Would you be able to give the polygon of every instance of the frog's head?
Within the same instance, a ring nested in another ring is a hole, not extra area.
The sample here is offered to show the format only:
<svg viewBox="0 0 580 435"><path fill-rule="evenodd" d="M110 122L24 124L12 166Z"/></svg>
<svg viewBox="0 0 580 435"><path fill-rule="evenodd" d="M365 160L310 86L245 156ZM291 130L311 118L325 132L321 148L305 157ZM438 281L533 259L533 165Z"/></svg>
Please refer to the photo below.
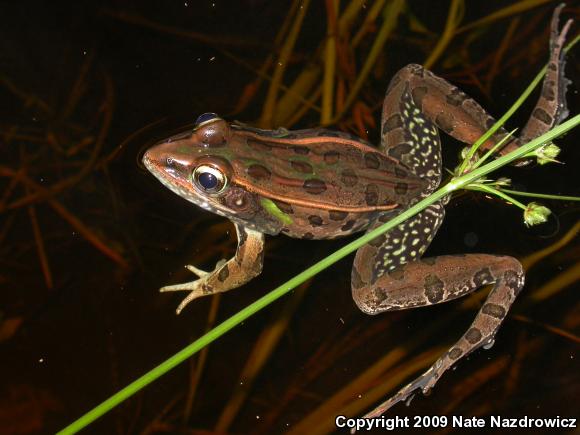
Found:
<svg viewBox="0 0 580 435"><path fill-rule="evenodd" d="M235 134L228 123L213 113L206 113L198 117L192 130L171 137L155 145L144 153L143 161L147 169L165 186L183 198L205 209L236 221L251 222L248 226L257 228L269 233L272 233L271 222L265 222L262 209L259 197L236 182L236 170L232 162L234 158L230 144Z"/></svg>

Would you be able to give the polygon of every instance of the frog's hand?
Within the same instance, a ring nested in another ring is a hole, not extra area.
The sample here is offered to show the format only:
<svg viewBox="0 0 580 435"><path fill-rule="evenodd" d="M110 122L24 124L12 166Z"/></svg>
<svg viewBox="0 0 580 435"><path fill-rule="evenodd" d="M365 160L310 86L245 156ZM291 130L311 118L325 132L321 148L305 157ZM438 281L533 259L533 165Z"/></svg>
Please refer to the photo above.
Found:
<svg viewBox="0 0 580 435"><path fill-rule="evenodd" d="M162 287L160 292L177 291L190 291L189 295L181 302L175 312L179 314L187 304L198 297L227 291L238 287L244 284L261 273L263 263L264 245L264 234L235 224L238 241L238 245L235 256L228 261L220 260L213 271L207 272L190 265L186 266L189 270L197 275L199 279L190 282Z"/></svg>

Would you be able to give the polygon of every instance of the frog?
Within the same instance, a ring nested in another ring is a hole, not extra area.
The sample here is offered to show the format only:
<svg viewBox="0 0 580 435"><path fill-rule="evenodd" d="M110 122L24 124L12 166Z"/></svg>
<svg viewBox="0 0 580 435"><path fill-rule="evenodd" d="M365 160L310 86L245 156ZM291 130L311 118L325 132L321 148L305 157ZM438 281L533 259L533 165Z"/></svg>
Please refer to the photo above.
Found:
<svg viewBox="0 0 580 435"><path fill-rule="evenodd" d="M464 143L473 143L496 122L479 104L458 88L418 64L410 64L398 71L388 85L382 109L379 147L350 134L323 128L266 130L235 122L228 122L214 113L200 114L192 128L159 142L144 153L143 164L165 187L201 208L233 221L237 236L237 248L233 258L220 260L211 272L190 265L185 266L199 279L163 287L162 292L184 291L188 293L176 310L178 314L193 300L240 287L261 273L264 260L265 235L283 234L295 238L316 240L337 238L374 229L428 196L438 188L442 177L441 145L439 130ZM358 308L369 315L434 305L465 296L486 285L492 288L469 328L431 367L366 416L377 417L396 403L409 399L417 390L428 393L446 370L480 347L489 347L524 284L525 276L521 263L511 256L473 253L427 257L423 255L443 222L447 196L357 250L351 274L352 297ZM481 150L489 150L504 140L496 154L504 155L544 133L567 117L564 44L572 19L559 29L560 4L555 10L551 21L549 62L538 101L519 137L509 136L502 127L483 143ZM523 166L529 163L525 158L516 164Z"/></svg>

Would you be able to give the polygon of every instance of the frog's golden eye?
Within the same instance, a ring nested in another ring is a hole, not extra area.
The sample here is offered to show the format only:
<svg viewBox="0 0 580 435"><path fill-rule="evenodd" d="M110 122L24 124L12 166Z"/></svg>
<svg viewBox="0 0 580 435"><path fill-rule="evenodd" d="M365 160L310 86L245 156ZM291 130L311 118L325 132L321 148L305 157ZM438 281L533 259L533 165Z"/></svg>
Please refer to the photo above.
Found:
<svg viewBox="0 0 580 435"><path fill-rule="evenodd" d="M202 191L209 194L217 194L222 192L227 185L228 181L227 175L217 167L205 164L201 164L194 169L192 176L193 181L196 187Z"/></svg>

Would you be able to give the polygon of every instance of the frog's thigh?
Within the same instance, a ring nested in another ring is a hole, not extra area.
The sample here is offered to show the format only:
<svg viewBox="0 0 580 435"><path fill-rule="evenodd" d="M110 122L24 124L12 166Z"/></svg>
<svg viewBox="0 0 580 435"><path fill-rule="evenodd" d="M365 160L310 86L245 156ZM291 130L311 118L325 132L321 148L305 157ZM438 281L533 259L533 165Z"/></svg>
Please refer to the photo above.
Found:
<svg viewBox="0 0 580 435"><path fill-rule="evenodd" d="M353 297L361 310L369 314L376 314L386 311L399 310L442 303L465 295L487 284L495 284L482 310L495 316L493 322L501 322L523 284L523 274L521 265L515 258L483 254L466 254L464 255L450 255L420 259L406 264L382 276L373 283L359 283L360 287L355 288L353 283Z"/></svg>
<svg viewBox="0 0 580 435"><path fill-rule="evenodd" d="M430 139L433 124L459 141L470 144L474 142L495 124L495 120L475 101L458 88L419 65L411 64L401 69L391 80L384 99L381 123L381 148L385 153L415 168L415 163L421 164L419 155L431 156L426 164L433 164L438 154L428 149L440 143ZM551 24L550 57L540 96L530 118L523 129L519 139L514 139L501 148L500 155L510 152L521 144L539 136L567 117L568 113L565 96L566 88L569 81L564 76L564 43L571 24L569 19L559 32L559 15L563 5L555 9ZM504 129L500 127L481 147L485 150L490 149L508 134Z"/></svg>

